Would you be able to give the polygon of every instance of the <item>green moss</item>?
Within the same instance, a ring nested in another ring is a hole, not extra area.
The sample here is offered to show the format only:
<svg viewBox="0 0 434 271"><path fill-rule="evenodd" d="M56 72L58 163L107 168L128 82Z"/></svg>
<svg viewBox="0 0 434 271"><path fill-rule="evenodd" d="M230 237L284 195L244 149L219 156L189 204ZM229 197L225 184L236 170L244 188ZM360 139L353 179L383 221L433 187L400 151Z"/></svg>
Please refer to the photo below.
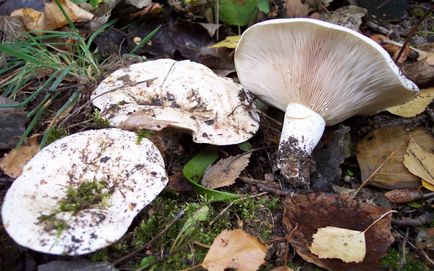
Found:
<svg viewBox="0 0 434 271"><path fill-rule="evenodd" d="M66 195L59 203L59 208L57 209L61 212L73 212L74 215L81 210L85 209L91 206L102 204L103 206L107 204L106 203L112 192L109 188L107 182L103 181L97 181L96 180L89 182L83 182L78 188L71 186L67 188Z"/></svg>
<svg viewBox="0 0 434 271"><path fill-rule="evenodd" d="M263 240L269 239L273 230L272 215L277 211L281 211L281 204L279 198L268 196L240 199L232 203L210 202L203 198L181 200L159 196L139 216L135 228L119 242L102 252L90 257L94 260L115 260L138 248L142 247L159 234L183 211L183 216L174 222L168 230L144 249L147 253L140 258L130 259L126 264L135 270L141 268L141 259L153 256L157 259L148 265L149 270L178 270L191 267L202 262L209 249L199 244L211 245L216 236L226 229L239 228L242 223L244 229ZM109 259L105 258L109 254Z"/></svg>
<svg viewBox="0 0 434 271"><path fill-rule="evenodd" d="M106 119L101 117L100 112L99 110L95 110L93 114L92 115L92 120L96 127L99 128L106 128L110 127L109 121Z"/></svg>
<svg viewBox="0 0 434 271"><path fill-rule="evenodd" d="M387 270L392 270L413 271L423 271L428 270L422 262L416 259L407 253L406 256L406 262L402 268L400 268L400 267L402 256L396 249L390 249L387 254L382 260L382 267L386 269Z"/></svg>
<svg viewBox="0 0 434 271"><path fill-rule="evenodd" d="M137 137L136 144L140 144L143 139L143 138L147 138L153 135L154 133L155 132L148 130L144 129L140 129L136 131Z"/></svg>

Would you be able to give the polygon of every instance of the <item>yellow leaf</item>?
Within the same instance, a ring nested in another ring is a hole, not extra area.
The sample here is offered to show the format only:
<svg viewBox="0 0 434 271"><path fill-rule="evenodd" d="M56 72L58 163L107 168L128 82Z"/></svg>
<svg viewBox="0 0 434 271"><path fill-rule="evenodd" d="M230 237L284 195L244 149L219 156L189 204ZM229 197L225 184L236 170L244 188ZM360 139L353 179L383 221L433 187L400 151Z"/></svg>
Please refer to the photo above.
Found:
<svg viewBox="0 0 434 271"><path fill-rule="evenodd" d="M434 99L434 87L422 90L418 95L408 102L401 105L394 106L387 109L386 110L392 114L407 118L415 116L423 112L426 108Z"/></svg>
<svg viewBox="0 0 434 271"><path fill-rule="evenodd" d="M415 140L411 138L404 156L404 164L410 172L417 176L421 178L432 185L434 185L434 155L430 149L426 150L419 146Z"/></svg>
<svg viewBox="0 0 434 271"><path fill-rule="evenodd" d="M228 36L223 40L209 47L214 48L229 48L233 49L236 48L238 41L239 43L240 38L239 34L238 36Z"/></svg>
<svg viewBox="0 0 434 271"><path fill-rule="evenodd" d="M4 172L7 175L13 178L18 177L21 173L22 169L27 162L39 151L39 146L37 138L31 138L28 144L24 144L15 149L12 150L3 157L0 161L0 167Z"/></svg>
<svg viewBox="0 0 434 271"><path fill-rule="evenodd" d="M11 16L19 16L21 17L26 29L30 31L39 31L54 30L58 28L62 27L68 24L68 21L65 17L57 4L54 1L50 3L45 3L45 7L43 12L42 12L28 8L17 9L11 13ZM69 18L72 22L79 21L88 21L93 18L93 14L86 11L70 1L71 0L59 0L60 4Z"/></svg>
<svg viewBox="0 0 434 271"><path fill-rule="evenodd" d="M434 185L429 183L430 182L428 182L424 180L422 180L422 186L426 188L426 189L434 192Z"/></svg>
<svg viewBox="0 0 434 271"><path fill-rule="evenodd" d="M223 271L226 269L235 269L239 271L254 271L258 270L259 266L265 262L264 260L266 253L266 247L254 237L239 229L233 230L225 230L216 237L201 266L211 271Z"/></svg>
<svg viewBox="0 0 434 271"><path fill-rule="evenodd" d="M242 170L248 165L251 153L234 156L231 156L225 159L221 159L215 164L209 167L205 172L201 182L205 186L212 189L228 186L234 183L239 176Z"/></svg>
<svg viewBox="0 0 434 271"><path fill-rule="evenodd" d="M339 259L346 263L355 262L355 263L362 262L366 254L366 249L365 234L364 232L335 227L327 226L329 227L319 228L317 232L313 236L313 241L310 250L313 254L315 254L320 258L324 258Z"/></svg>

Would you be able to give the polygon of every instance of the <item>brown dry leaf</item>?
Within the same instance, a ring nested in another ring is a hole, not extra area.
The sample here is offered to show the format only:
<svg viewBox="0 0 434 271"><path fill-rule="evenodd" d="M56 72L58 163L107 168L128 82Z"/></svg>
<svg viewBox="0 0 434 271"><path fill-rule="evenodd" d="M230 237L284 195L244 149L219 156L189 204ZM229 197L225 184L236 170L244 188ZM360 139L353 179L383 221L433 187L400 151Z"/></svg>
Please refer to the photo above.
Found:
<svg viewBox="0 0 434 271"><path fill-rule="evenodd" d="M418 95L408 102L401 105L394 106L386 109L390 113L406 118L413 117L425 111L426 107L434 100L434 87L430 88L421 90Z"/></svg>
<svg viewBox="0 0 434 271"><path fill-rule="evenodd" d="M388 200L394 203L402 204L403 203L407 203L421 198L422 193L417 189L397 189L386 192L384 195Z"/></svg>
<svg viewBox="0 0 434 271"><path fill-rule="evenodd" d="M424 149L414 140L416 139L411 138L404 156L404 164L410 172L433 185L434 185L434 153L430 150L434 149L434 144L428 148Z"/></svg>
<svg viewBox="0 0 434 271"><path fill-rule="evenodd" d="M414 63L407 63L402 66L402 71L405 76L417 84L421 88L433 87L434 81L434 53L428 54L430 55L423 54L424 56Z"/></svg>
<svg viewBox="0 0 434 271"><path fill-rule="evenodd" d="M235 156L231 156L227 158L219 160L218 162L211 166L207 168L202 179L201 183L205 186L212 189L228 186L233 184L240 174L247 166L252 153L248 153Z"/></svg>
<svg viewBox="0 0 434 271"><path fill-rule="evenodd" d="M37 137L29 139L29 142L20 146L17 148L12 150L3 157L0 161L0 167L4 172L7 175L13 178L18 177L21 173L23 167L39 150L40 146L39 146Z"/></svg>
<svg viewBox="0 0 434 271"><path fill-rule="evenodd" d="M260 265L264 263L267 249L265 245L252 236L240 229L233 230L225 230L216 237L201 266L211 271L223 271L226 269L235 269L239 271L253 271L258 270Z"/></svg>
<svg viewBox="0 0 434 271"><path fill-rule="evenodd" d="M286 15L290 17L305 17L309 14L310 10L310 8L308 4L304 4L301 0L286 0L285 6L286 10Z"/></svg>
<svg viewBox="0 0 434 271"><path fill-rule="evenodd" d="M403 163L404 157L408 143L411 137L422 147L426 149L430 149L434 148L434 138L423 129L417 129L408 131L401 127L388 127L375 130L360 141L357 147L357 159L361 170L362 180L366 180L375 170L379 168L376 174L374 174L368 184L383 188L391 189L410 188L417 188L420 184L420 179L407 170ZM378 167L394 152L395 152L381 168Z"/></svg>
<svg viewBox="0 0 434 271"><path fill-rule="evenodd" d="M390 231L391 221L391 214L388 215L373 225L369 230L365 232L366 248L366 255L361 263L345 263L341 260L337 259L321 259L316 255L310 252L310 248L313 240L313 235L320 229L328 226L359 231L364 231L376 220L390 209L378 207L365 201L354 199L349 195L338 195L322 193L310 193L308 194L300 194L287 198L284 204L284 214L283 221L288 233L293 231L290 242L298 254L305 260L328 270L350 270L355 271L378 270L378 266L381 258L385 255L390 244L393 243L394 239Z"/></svg>
<svg viewBox="0 0 434 271"><path fill-rule="evenodd" d="M30 8L24 8L16 10L11 13L11 16L20 16L27 30L32 31L54 30L58 28L62 27L68 24L68 21L65 17L60 9L54 1L50 3L45 3L44 13ZM71 21L73 22L80 21L90 21L94 17L93 14L81 8L69 0L59 0L59 2Z"/></svg>
<svg viewBox="0 0 434 271"><path fill-rule="evenodd" d="M122 129L130 130L143 129L147 129L155 131L159 131L167 127L170 123L171 122L160 120L156 120L150 117L145 113L141 112L136 112L134 113L133 113L120 125Z"/></svg>
<svg viewBox="0 0 434 271"><path fill-rule="evenodd" d="M366 249L365 236L364 232L328 226L329 227L321 228L312 236L313 240L310 251L321 259L339 259L346 263L355 262L362 262L366 254Z"/></svg>

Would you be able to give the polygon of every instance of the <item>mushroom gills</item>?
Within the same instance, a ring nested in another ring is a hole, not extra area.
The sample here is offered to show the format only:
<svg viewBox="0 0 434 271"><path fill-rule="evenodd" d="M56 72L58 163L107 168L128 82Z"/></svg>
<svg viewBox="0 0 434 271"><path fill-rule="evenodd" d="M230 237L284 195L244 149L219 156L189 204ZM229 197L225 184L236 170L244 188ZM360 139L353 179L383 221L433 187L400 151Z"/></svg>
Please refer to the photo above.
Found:
<svg viewBox="0 0 434 271"><path fill-rule="evenodd" d="M277 167L281 170L281 174L287 179L292 186L308 188L310 183L311 153L321 138L325 128L326 123L322 116L302 104L294 103L289 103L286 110L279 146Z"/></svg>

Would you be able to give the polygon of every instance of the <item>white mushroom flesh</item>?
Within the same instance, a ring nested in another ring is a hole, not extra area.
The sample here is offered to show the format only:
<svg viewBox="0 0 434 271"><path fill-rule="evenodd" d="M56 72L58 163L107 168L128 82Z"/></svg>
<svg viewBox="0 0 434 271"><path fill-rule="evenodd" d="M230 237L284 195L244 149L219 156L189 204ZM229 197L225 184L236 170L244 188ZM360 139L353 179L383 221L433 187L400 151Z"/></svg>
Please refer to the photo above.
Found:
<svg viewBox="0 0 434 271"><path fill-rule="evenodd" d="M105 79L92 94L93 104L101 110L101 116L108 119L111 126L127 129L142 128L156 130L160 130L168 126L191 131L194 142L221 145L236 144L247 140L254 135L259 127L259 118L256 112L250 96L241 86L230 79L218 76L204 65L188 61L176 61L169 59L161 59L132 65L126 68L118 70Z"/></svg>
<svg viewBox="0 0 434 271"><path fill-rule="evenodd" d="M135 216L161 192L168 180L164 166L164 162L157 148L148 140L144 138L139 143L135 133L118 129L103 129L86 131L71 135L56 141L40 151L25 166L22 173L14 182L6 194L2 209L2 216L5 229L18 244L44 253L68 255L78 255L88 253L112 244L124 235ZM103 200L91 202L81 209L72 211L60 211L63 203L68 202L68 190L82 189L82 185L91 182L106 185L100 192L104 194Z"/></svg>

